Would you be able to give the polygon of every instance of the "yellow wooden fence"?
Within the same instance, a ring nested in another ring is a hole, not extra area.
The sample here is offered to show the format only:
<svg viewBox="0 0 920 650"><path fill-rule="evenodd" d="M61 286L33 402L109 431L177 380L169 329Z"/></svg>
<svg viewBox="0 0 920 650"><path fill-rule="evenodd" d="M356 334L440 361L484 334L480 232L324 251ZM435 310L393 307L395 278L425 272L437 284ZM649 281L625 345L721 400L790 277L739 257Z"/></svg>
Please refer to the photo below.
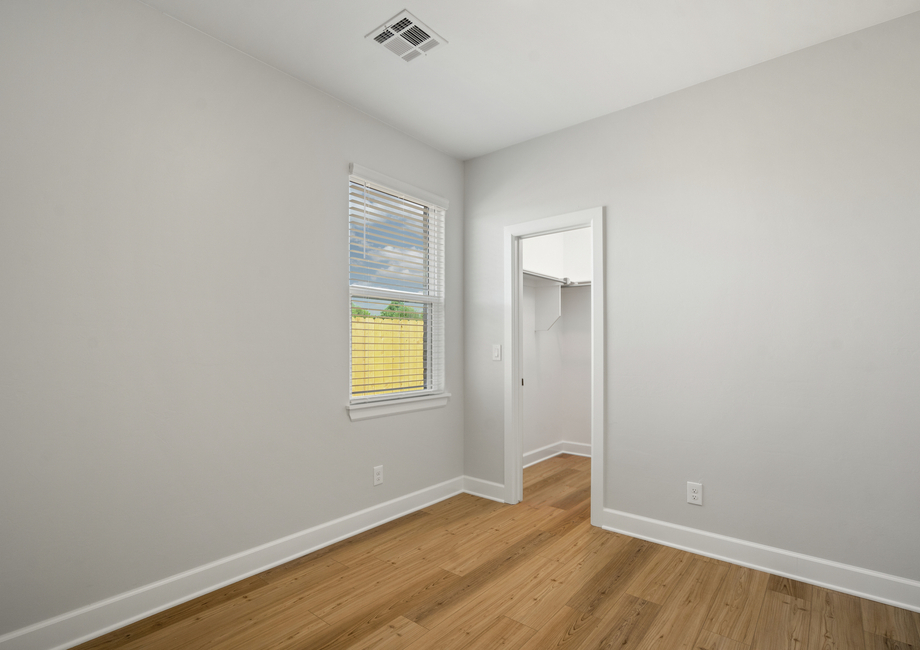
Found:
<svg viewBox="0 0 920 650"><path fill-rule="evenodd" d="M424 321L420 319L395 319L352 316L352 394L357 395L374 395L396 392L410 388L424 388Z"/></svg>

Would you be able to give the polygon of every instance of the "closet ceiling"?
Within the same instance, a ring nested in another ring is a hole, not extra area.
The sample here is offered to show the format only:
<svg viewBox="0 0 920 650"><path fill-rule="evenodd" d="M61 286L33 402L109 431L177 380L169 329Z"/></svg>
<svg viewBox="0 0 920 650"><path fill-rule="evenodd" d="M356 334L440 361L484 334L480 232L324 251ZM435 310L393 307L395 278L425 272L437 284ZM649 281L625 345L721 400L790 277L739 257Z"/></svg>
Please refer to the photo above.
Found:
<svg viewBox="0 0 920 650"><path fill-rule="evenodd" d="M408 134L462 160L471 158L636 104L861 29L920 10L920 0L567 0L396 0L144 0L148 4L351 105ZM405 8L449 42L408 63L364 36Z"/></svg>

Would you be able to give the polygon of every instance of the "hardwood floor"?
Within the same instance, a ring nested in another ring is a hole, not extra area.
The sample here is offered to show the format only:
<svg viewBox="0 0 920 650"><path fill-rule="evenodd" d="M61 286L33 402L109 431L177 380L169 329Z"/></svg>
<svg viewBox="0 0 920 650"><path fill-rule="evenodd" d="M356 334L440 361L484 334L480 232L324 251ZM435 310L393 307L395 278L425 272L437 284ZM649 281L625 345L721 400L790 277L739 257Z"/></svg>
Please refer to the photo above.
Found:
<svg viewBox="0 0 920 650"><path fill-rule="evenodd" d="M589 520L589 459L562 454L525 470L525 501L512 507L462 494L78 646L79 650L213 650L426 649L495 648L531 650L556 649L684 650L920 650L920 614L915 613L590 527Z"/></svg>

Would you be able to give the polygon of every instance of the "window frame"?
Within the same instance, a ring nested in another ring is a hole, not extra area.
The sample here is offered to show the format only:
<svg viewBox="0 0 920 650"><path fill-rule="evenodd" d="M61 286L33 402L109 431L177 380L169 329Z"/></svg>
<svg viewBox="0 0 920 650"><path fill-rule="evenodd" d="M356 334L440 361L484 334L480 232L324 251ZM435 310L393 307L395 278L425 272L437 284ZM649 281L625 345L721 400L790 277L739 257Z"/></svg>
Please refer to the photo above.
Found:
<svg viewBox="0 0 920 650"><path fill-rule="evenodd" d="M352 217L348 218L349 262L349 315L355 298L394 300L430 305L425 320L426 336L432 336L431 344L426 346L425 388L401 392L362 396L353 395L354 368L351 319L349 323L349 398L346 406L350 419L357 420L441 407L447 405L450 395L446 390L445 325L444 313L446 308L444 250L446 242L446 215L449 205L447 199L353 163L349 170L349 216L352 208L351 189L354 182L372 189L426 207L425 224L434 221L436 227L429 230L429 241L435 251L434 275L427 278L425 294L352 284ZM439 328L436 333L429 334L432 328ZM436 365L432 361L436 358L440 361Z"/></svg>

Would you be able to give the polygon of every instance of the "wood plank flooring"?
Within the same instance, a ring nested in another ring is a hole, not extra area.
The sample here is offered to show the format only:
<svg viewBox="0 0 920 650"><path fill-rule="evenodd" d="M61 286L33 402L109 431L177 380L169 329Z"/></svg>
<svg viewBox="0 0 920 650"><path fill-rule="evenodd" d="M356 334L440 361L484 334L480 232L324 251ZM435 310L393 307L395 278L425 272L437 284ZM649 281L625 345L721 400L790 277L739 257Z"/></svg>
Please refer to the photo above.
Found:
<svg viewBox="0 0 920 650"><path fill-rule="evenodd" d="M513 507L462 494L80 645L78 650L366 650L495 648L533 650L550 648L576 650L920 650L920 614L869 601L590 527L590 463L588 458L560 455L525 469L525 501Z"/></svg>

